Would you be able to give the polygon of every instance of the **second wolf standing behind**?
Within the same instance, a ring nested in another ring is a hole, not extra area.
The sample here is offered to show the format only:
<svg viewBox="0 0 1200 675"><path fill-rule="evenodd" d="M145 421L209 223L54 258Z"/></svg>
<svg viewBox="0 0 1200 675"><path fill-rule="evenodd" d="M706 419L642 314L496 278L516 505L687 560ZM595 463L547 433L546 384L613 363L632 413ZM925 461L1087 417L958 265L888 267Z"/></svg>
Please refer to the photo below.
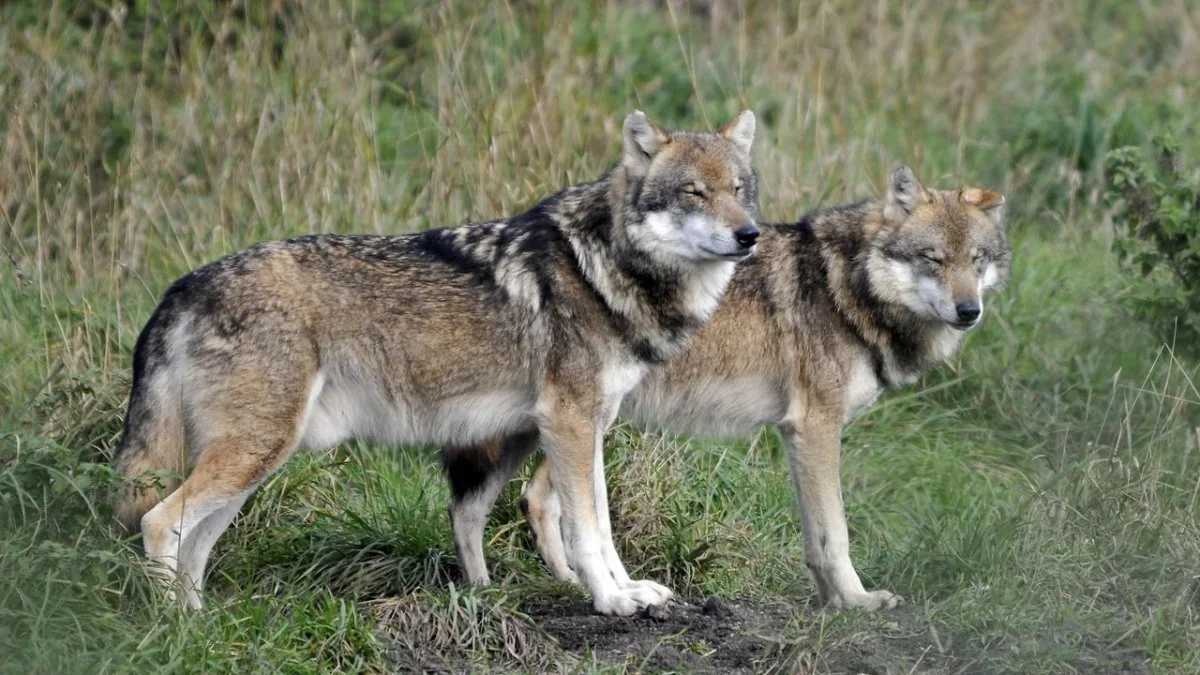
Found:
<svg viewBox="0 0 1200 675"><path fill-rule="evenodd" d="M353 437L400 444L470 444L510 435L544 438L572 549L572 566L591 591L597 612L623 615L668 601L671 592L656 583L630 580L611 542L602 451L603 436L624 396L650 367L680 351L715 310L738 261L750 257L759 234L753 220L758 198L749 156L756 123L748 110L717 133L667 133L636 112L625 119L623 161L603 179L567 189L514 219L395 237L314 236L260 245L198 269L170 287L138 340L134 357L134 381L116 467L127 478L168 469L189 475L164 501L150 488L126 493L116 505L119 519L141 529L147 555L195 608L211 549L251 492L297 450L327 447Z"/></svg>
<svg viewBox="0 0 1200 675"><path fill-rule="evenodd" d="M887 590L865 591L851 560L839 476L841 430L845 422L870 405L883 390L905 385L952 355L966 330L980 322L985 292L1003 285L1009 273L1010 255L1002 223L1003 195L974 187L948 191L925 188L906 166L893 173L884 199L812 213L794 225L764 226L757 258L740 266L718 311L685 351L647 376L622 404L621 417L645 425L713 436L746 436L771 423L780 429L800 501L806 561L823 602L836 607L855 606L873 609L895 606L899 598ZM544 464L524 492L523 502L541 554L555 578L575 581L559 528L561 508ZM480 582L471 573L482 561L483 517L492 504L485 495L465 489L456 480L459 453L445 455L453 489L452 523L469 581ZM527 440L510 439L494 447L507 451Z"/></svg>

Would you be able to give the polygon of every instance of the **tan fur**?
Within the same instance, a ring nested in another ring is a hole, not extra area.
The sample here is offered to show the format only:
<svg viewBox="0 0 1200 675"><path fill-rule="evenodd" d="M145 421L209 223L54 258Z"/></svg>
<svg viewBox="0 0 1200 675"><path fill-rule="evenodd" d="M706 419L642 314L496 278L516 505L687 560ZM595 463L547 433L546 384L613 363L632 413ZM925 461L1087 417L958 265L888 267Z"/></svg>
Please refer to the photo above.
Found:
<svg viewBox="0 0 1200 675"><path fill-rule="evenodd" d="M121 476L144 477L135 482L141 486L127 486L114 503L114 519L130 534L138 531L141 517L163 499L165 495L175 491L181 482L180 478L166 477L153 480L147 476L162 471L169 471L179 476L187 473L186 450L182 436L182 428L178 429L178 438L168 438L170 429L164 426L158 429L160 437L147 443L147 453L129 453L124 460L114 467Z"/></svg>

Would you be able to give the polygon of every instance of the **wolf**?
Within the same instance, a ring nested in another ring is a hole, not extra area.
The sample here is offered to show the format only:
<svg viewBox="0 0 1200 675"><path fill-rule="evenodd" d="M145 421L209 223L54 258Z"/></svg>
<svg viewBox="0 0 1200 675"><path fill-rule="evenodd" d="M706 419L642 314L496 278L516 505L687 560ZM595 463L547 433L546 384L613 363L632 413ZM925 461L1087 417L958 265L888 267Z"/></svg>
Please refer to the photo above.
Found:
<svg viewBox="0 0 1200 675"><path fill-rule="evenodd" d="M664 428L710 436L746 436L769 424L780 430L800 506L806 563L822 602L834 607L892 608L901 600L887 590L866 591L852 563L839 477L842 426L871 405L882 392L914 382L923 373L948 359L983 316L985 295L1006 283L1012 261L1003 223L1003 194L970 186L951 191L926 188L907 166L891 173L885 196L849 206L814 211L792 225L762 225L756 258L739 266L716 313L683 353L647 374L622 403L620 417L648 428ZM482 543L483 526L498 489L514 467L509 457L524 457L536 437L493 439L486 452L447 451L444 456L452 487L451 521L461 560L469 582L484 583ZM543 463L525 489L521 501L544 561L557 579L576 582L569 539L564 542L559 525L562 509L556 484ZM465 457L499 458L491 465L467 464Z"/></svg>
<svg viewBox="0 0 1200 675"><path fill-rule="evenodd" d="M651 368L680 352L715 310L738 263L751 257L757 246L757 183L751 160L755 115L745 110L715 133L667 132L636 110L624 120L622 160L598 180L567 188L513 218L403 236L310 236L258 245L195 270L169 287L136 343L127 415L114 466L128 479L176 471L187 477L164 498L145 483L126 491L115 505L115 516L142 535L146 554L172 590L182 588L187 605L198 608L208 555L250 494L298 449L322 449L355 437L397 444L479 445L496 437L540 438L561 506L563 532L571 543L571 566L590 590L596 612L623 616L668 601L672 593L656 582L630 580L612 544L601 443L623 397ZM458 461L481 463L495 459L457 451Z"/></svg>

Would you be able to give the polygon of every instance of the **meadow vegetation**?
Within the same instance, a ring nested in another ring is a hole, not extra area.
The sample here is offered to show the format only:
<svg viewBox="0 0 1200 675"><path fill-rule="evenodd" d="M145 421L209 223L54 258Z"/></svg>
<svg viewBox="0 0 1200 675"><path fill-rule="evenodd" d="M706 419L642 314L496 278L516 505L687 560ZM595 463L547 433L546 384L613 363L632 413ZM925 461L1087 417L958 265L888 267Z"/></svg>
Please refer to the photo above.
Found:
<svg viewBox="0 0 1200 675"><path fill-rule="evenodd" d="M1200 9L1185 0L1012 2L605 2L200 2L43 3L18 0L0 8L0 671L386 671L402 668L625 671L726 666L785 672L1200 672L1200 401L1195 354L1128 303L1156 280L1126 273L1114 248L1113 201L1105 198L1105 156L1172 130L1183 166L1200 166ZM620 121L635 107L670 128L710 128L745 106L755 110L764 220L793 221L808 209L877 195L890 168L908 162L931 185L979 184L1007 193L1014 276L958 356L916 386L890 395L846 430L843 475L854 557L867 585L898 591L908 603L891 613L821 612L805 570L791 483L775 432L720 443L614 429L607 442L617 543L628 565L698 603L713 595L734 607L755 645L742 662L722 661L722 645L682 628L641 652L576 645L553 628L575 620L598 635L622 620L590 617L581 590L551 583L531 549L513 485L500 499L486 541L495 588L472 592L461 587L446 516L448 495L434 452L353 445L296 459L255 495L214 553L205 611L189 614L162 601L138 559L139 546L113 530L106 500L118 481L106 465L119 435L135 338L169 283L197 265L261 240L315 232L401 233L515 213L566 184L596 177L618 158Z"/></svg>

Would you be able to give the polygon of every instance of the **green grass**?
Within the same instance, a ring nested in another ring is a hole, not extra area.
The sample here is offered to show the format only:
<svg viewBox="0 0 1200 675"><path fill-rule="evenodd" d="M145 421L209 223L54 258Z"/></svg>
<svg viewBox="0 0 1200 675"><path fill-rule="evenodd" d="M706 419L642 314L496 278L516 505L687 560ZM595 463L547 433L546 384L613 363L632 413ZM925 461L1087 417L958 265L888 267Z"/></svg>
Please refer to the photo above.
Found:
<svg viewBox="0 0 1200 675"><path fill-rule="evenodd" d="M0 672L355 670L436 667L520 670L638 668L643 661L564 653L537 627L540 598L581 595L549 581L532 551L512 486L501 498L486 542L496 590L460 590L445 508L449 496L431 452L354 446L296 459L254 496L214 554L205 611L186 614L159 599L130 543L111 530L105 503L118 481L106 465L119 433L134 340L166 285L195 265L261 240L314 231L404 232L514 212L567 183L594 177L617 159L619 120L637 106L668 127L712 126L746 105L760 114L756 150L766 218L790 221L811 207L875 195L890 167L906 161L933 185L983 184L1008 194L1014 277L959 356L912 388L891 394L846 430L843 475L854 557L868 586L892 589L909 600L904 619L818 611L804 564L790 480L775 433L723 443L647 435L622 427L610 434L610 479L618 545L631 567L684 593L785 604L791 617L759 666L813 663L819 672L870 668L846 657L899 638L912 624L941 631L948 653L973 672L1091 672L1148 666L1153 673L1200 672L1200 405L1196 363L1179 357L1122 304L1131 287L1113 257L1099 161L1107 150L1173 128L1191 157L1200 156L1196 106L1185 83L1200 81L1199 15L1185 3L1065 2L1046 8L965 4L758 3L710 12L675 3L579 2L564 10L519 3L287 3L276 14L257 3L182 1L110 15L100 6L15 2L0 6L0 266L0 655ZM875 650L882 668L938 667L903 654Z"/></svg>

